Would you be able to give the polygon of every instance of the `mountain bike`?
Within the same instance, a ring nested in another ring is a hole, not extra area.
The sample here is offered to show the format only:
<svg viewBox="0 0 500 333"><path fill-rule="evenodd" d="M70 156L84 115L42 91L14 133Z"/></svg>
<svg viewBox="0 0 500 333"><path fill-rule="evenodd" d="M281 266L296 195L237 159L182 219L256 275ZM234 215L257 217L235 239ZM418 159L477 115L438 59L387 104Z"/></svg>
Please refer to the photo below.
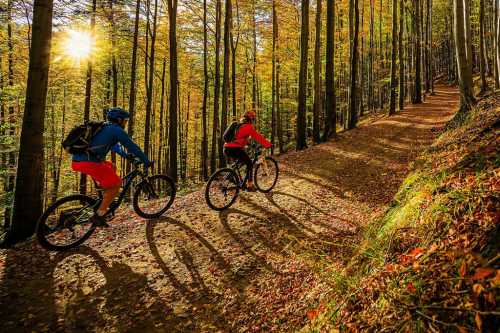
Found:
<svg viewBox="0 0 500 333"><path fill-rule="evenodd" d="M43 247L49 250L62 251L77 247L89 238L95 230L97 226L88 220L96 212L102 200L103 189L97 188L97 197L78 194L70 195L60 199L47 208L40 218L37 224L36 235L39 242ZM148 167L142 170L140 161L131 158L127 158L134 168L122 180L122 189L120 194L111 204L105 216L114 217L116 211L124 200L135 179L139 179L134 188L132 202L135 213L141 217L148 219L158 218L168 210L173 203L176 193L176 187L174 181L166 175L157 174L149 176Z"/></svg>
<svg viewBox="0 0 500 333"><path fill-rule="evenodd" d="M239 161L235 161L230 167L217 170L209 179L205 191L205 198L208 205L212 210L221 211L227 209L235 202L240 190L245 190L248 176L245 171L245 176L242 177L241 169L244 165ZM273 158L269 156L263 156L262 147L251 146L254 177L254 183L258 191L265 193L270 192L275 186L278 180L279 170L277 161Z"/></svg>

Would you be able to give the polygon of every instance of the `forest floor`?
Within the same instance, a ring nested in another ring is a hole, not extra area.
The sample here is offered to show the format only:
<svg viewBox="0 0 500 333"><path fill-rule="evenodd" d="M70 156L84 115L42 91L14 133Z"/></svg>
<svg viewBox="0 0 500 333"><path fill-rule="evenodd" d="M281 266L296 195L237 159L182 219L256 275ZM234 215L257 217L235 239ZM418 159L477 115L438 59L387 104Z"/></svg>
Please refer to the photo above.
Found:
<svg viewBox="0 0 500 333"><path fill-rule="evenodd" d="M437 86L436 95L430 97L421 105L407 107L404 112L391 117L376 115L364 121L357 129L339 134L338 139L298 152L291 152L279 157L281 172L278 185L270 194L243 193L232 208L222 213L211 211L206 204L201 190L178 198L165 218L147 222L135 216L132 211L125 210L111 222L112 228L100 230L83 246L74 251L63 253L49 253L32 241L0 252L0 332L28 331L185 332L199 331L246 332L290 331L301 328L308 320L308 316L331 290L333 284L327 270L344 267L361 237L359 230L384 211L408 173L409 163L436 138L457 108L459 96L455 88Z"/></svg>

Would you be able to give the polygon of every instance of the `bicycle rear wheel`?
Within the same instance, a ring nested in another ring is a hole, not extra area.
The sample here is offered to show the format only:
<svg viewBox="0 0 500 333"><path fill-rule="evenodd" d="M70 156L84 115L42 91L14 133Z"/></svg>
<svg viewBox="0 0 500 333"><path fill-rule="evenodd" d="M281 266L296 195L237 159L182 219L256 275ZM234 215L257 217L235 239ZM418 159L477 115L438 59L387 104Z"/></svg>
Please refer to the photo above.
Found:
<svg viewBox="0 0 500 333"><path fill-rule="evenodd" d="M240 189L239 186L239 179L235 171L230 168L225 168L217 171L211 176L206 186L205 193L205 198L208 205L212 210L221 211L227 209L234 203L238 195Z"/></svg>
<svg viewBox="0 0 500 333"><path fill-rule="evenodd" d="M99 201L88 196L77 194L64 197L48 207L39 220L37 226L36 235L39 242L45 249L56 251L64 251L75 247L81 244L90 237L96 227L89 220L97 208Z"/></svg>
<svg viewBox="0 0 500 333"><path fill-rule="evenodd" d="M168 210L174 201L176 193L176 189L174 181L169 177L165 175L156 175L149 177L143 181L136 187L136 191L134 192L133 203L134 210L139 216L147 219L158 218Z"/></svg>
<svg viewBox="0 0 500 333"><path fill-rule="evenodd" d="M254 178L256 188L261 192L267 193L271 191L275 186L278 180L279 170L277 161L271 157L267 156L263 162L255 165Z"/></svg>

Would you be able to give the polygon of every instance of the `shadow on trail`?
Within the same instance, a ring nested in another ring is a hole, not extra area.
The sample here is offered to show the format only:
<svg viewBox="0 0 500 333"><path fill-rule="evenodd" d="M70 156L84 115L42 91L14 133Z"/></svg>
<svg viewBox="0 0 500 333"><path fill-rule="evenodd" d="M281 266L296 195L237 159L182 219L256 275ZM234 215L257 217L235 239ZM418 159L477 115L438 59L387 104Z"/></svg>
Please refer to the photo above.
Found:
<svg viewBox="0 0 500 333"><path fill-rule="evenodd" d="M164 315L172 312L147 285L147 277L132 270L128 265L118 262L107 263L97 252L85 245L75 250L54 255L37 247L27 250L19 248L8 250L5 270L0 287L1 296L0 313L2 320L1 331L6 332L37 331L65 332L72 331L84 332L98 330L111 326L118 332L142 331L158 332L167 330L183 319L170 315ZM65 280L63 284L54 282L56 270L65 270ZM144 300L148 294L148 300L152 294L155 302L146 304ZM92 277L86 266L97 272Z"/></svg>

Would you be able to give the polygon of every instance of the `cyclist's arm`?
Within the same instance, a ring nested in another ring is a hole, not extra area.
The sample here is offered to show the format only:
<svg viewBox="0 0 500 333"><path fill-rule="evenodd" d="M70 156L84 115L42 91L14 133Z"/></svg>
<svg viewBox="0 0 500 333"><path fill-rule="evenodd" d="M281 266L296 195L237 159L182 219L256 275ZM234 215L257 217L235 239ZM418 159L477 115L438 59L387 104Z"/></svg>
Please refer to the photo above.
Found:
<svg viewBox="0 0 500 333"><path fill-rule="evenodd" d="M253 126L252 125L249 129L249 135L265 148L270 148L272 147L272 143L267 140L264 136L257 132Z"/></svg>
<svg viewBox="0 0 500 333"><path fill-rule="evenodd" d="M151 163L148 158L140 148L132 141L128 135L123 129L118 129L116 135L118 142L122 144L127 150L127 152L132 154L141 160L146 166L151 164L149 163Z"/></svg>
<svg viewBox="0 0 500 333"><path fill-rule="evenodd" d="M123 148L120 144L117 144L111 147L111 151L116 153L122 157L123 158L127 158L127 154Z"/></svg>

